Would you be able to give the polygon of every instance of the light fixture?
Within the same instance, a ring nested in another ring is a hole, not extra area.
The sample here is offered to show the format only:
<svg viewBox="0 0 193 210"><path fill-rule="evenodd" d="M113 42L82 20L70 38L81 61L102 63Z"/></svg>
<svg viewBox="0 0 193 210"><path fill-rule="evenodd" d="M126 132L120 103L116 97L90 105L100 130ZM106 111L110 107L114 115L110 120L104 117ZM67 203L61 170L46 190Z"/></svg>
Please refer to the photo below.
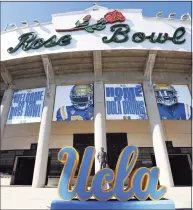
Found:
<svg viewBox="0 0 193 210"><path fill-rule="evenodd" d="M99 9L97 3L95 1L93 4L93 11L95 11Z"/></svg>
<svg viewBox="0 0 193 210"><path fill-rule="evenodd" d="M176 15L176 13L170 13L168 17L169 18L174 18Z"/></svg>
<svg viewBox="0 0 193 210"><path fill-rule="evenodd" d="M181 17L181 20L191 20L190 14L188 12L187 14L183 14Z"/></svg>
<svg viewBox="0 0 193 210"><path fill-rule="evenodd" d="M10 26L11 29L14 28L18 27L15 25L17 24L12 23L7 25Z"/></svg>
<svg viewBox="0 0 193 210"><path fill-rule="evenodd" d="M22 24L26 26L28 26L28 25L27 21L21 21Z"/></svg>
<svg viewBox="0 0 193 210"><path fill-rule="evenodd" d="M163 15L163 11L159 12L156 14L157 19L158 18L161 17Z"/></svg>
<svg viewBox="0 0 193 210"><path fill-rule="evenodd" d="M37 24L40 22L36 19L34 19L33 22Z"/></svg>

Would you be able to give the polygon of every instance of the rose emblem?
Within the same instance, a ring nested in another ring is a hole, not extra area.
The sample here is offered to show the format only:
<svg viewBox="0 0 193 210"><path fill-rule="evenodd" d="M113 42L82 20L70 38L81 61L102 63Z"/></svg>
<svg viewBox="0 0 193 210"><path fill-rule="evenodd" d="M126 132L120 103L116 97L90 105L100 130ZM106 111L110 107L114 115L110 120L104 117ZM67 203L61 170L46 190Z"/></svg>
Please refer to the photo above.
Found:
<svg viewBox="0 0 193 210"><path fill-rule="evenodd" d="M109 23L121 22L125 21L125 18L122 13L117 11L117 10L112 11L114 12L110 12L108 13L104 16L105 20Z"/></svg>

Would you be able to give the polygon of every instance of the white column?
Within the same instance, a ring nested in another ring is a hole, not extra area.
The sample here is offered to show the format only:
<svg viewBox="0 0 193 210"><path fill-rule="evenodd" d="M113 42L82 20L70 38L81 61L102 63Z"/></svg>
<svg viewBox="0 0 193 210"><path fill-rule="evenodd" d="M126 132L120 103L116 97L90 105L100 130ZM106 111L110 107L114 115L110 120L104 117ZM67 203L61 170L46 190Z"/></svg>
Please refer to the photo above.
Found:
<svg viewBox="0 0 193 210"><path fill-rule="evenodd" d="M188 85L191 96L192 96L192 84L190 84Z"/></svg>
<svg viewBox="0 0 193 210"><path fill-rule="evenodd" d="M4 135L5 126L6 124L9 112L11 103L12 101L13 94L13 90L11 86L8 86L10 87L6 90L4 92L3 98L1 104L1 139L3 139Z"/></svg>
<svg viewBox="0 0 193 210"><path fill-rule="evenodd" d="M46 186L45 185L46 176L48 159L49 149L49 144L51 132L51 128L52 120L53 110L55 95L55 84L50 84L50 88L49 92L46 91L44 103L44 107L43 109L41 121L39 135L37 151L36 157L34 170L32 187L38 188Z"/></svg>
<svg viewBox="0 0 193 210"><path fill-rule="evenodd" d="M103 147L105 152L107 152L106 137L106 117L105 110L104 91L104 86L102 81L98 81L94 83L94 140L96 152L95 161L95 173L97 173L100 169L100 165L97 159L97 155L100 150L101 147Z"/></svg>
<svg viewBox="0 0 193 210"><path fill-rule="evenodd" d="M157 167L159 167L160 171L160 176L159 180L161 185L166 185L164 186L172 187L174 186L172 174L169 159L165 142L166 138L160 117L155 96L153 87L149 87L149 82L145 81L143 84L145 100L148 113L150 127L152 135L153 144L156 162Z"/></svg>

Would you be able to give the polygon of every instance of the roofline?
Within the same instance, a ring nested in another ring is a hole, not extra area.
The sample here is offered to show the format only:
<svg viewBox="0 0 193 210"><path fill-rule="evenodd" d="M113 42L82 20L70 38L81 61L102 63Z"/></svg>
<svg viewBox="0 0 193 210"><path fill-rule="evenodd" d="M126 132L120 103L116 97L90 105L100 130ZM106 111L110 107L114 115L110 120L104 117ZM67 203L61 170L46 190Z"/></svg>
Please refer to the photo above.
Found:
<svg viewBox="0 0 193 210"><path fill-rule="evenodd" d="M62 13L52 14L52 17L55 17L67 15L82 14L93 10L94 8L103 9L110 11L112 11L116 9L110 9L106 7L96 6L97 5L90 7L84 10L79 11L75 11ZM142 11L142 9L118 9L116 10L123 11L128 12L141 13Z"/></svg>
<svg viewBox="0 0 193 210"><path fill-rule="evenodd" d="M0 34L3 34L15 31L19 30L28 29L29 29L37 27L41 27L43 25L48 25L53 23L51 22L46 22L44 23L32 24L32 25L17 27L9 30L3 31L1 31Z"/></svg>
<svg viewBox="0 0 193 210"><path fill-rule="evenodd" d="M148 19L162 20L176 21L190 22L192 22L192 20L186 20L171 18L167 18L157 17L153 17L143 16L143 18Z"/></svg>

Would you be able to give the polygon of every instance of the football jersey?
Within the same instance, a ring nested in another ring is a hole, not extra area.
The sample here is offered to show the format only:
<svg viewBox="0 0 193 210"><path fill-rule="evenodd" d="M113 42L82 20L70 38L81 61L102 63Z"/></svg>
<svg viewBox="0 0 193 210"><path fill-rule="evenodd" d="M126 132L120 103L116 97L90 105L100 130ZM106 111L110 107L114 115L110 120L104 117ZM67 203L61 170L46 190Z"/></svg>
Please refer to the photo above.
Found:
<svg viewBox="0 0 193 210"><path fill-rule="evenodd" d="M93 118L93 106L88 107L88 108L83 110L79 110L75 108L72 106L62 106L62 107L58 109L56 119L57 117L57 121L70 121L87 120L92 120Z"/></svg>
<svg viewBox="0 0 193 210"><path fill-rule="evenodd" d="M164 119L173 120L188 120L192 118L192 107L186 104L180 103L178 103L171 106L167 106L160 104L158 104L159 114L160 112L160 118L164 120Z"/></svg>

